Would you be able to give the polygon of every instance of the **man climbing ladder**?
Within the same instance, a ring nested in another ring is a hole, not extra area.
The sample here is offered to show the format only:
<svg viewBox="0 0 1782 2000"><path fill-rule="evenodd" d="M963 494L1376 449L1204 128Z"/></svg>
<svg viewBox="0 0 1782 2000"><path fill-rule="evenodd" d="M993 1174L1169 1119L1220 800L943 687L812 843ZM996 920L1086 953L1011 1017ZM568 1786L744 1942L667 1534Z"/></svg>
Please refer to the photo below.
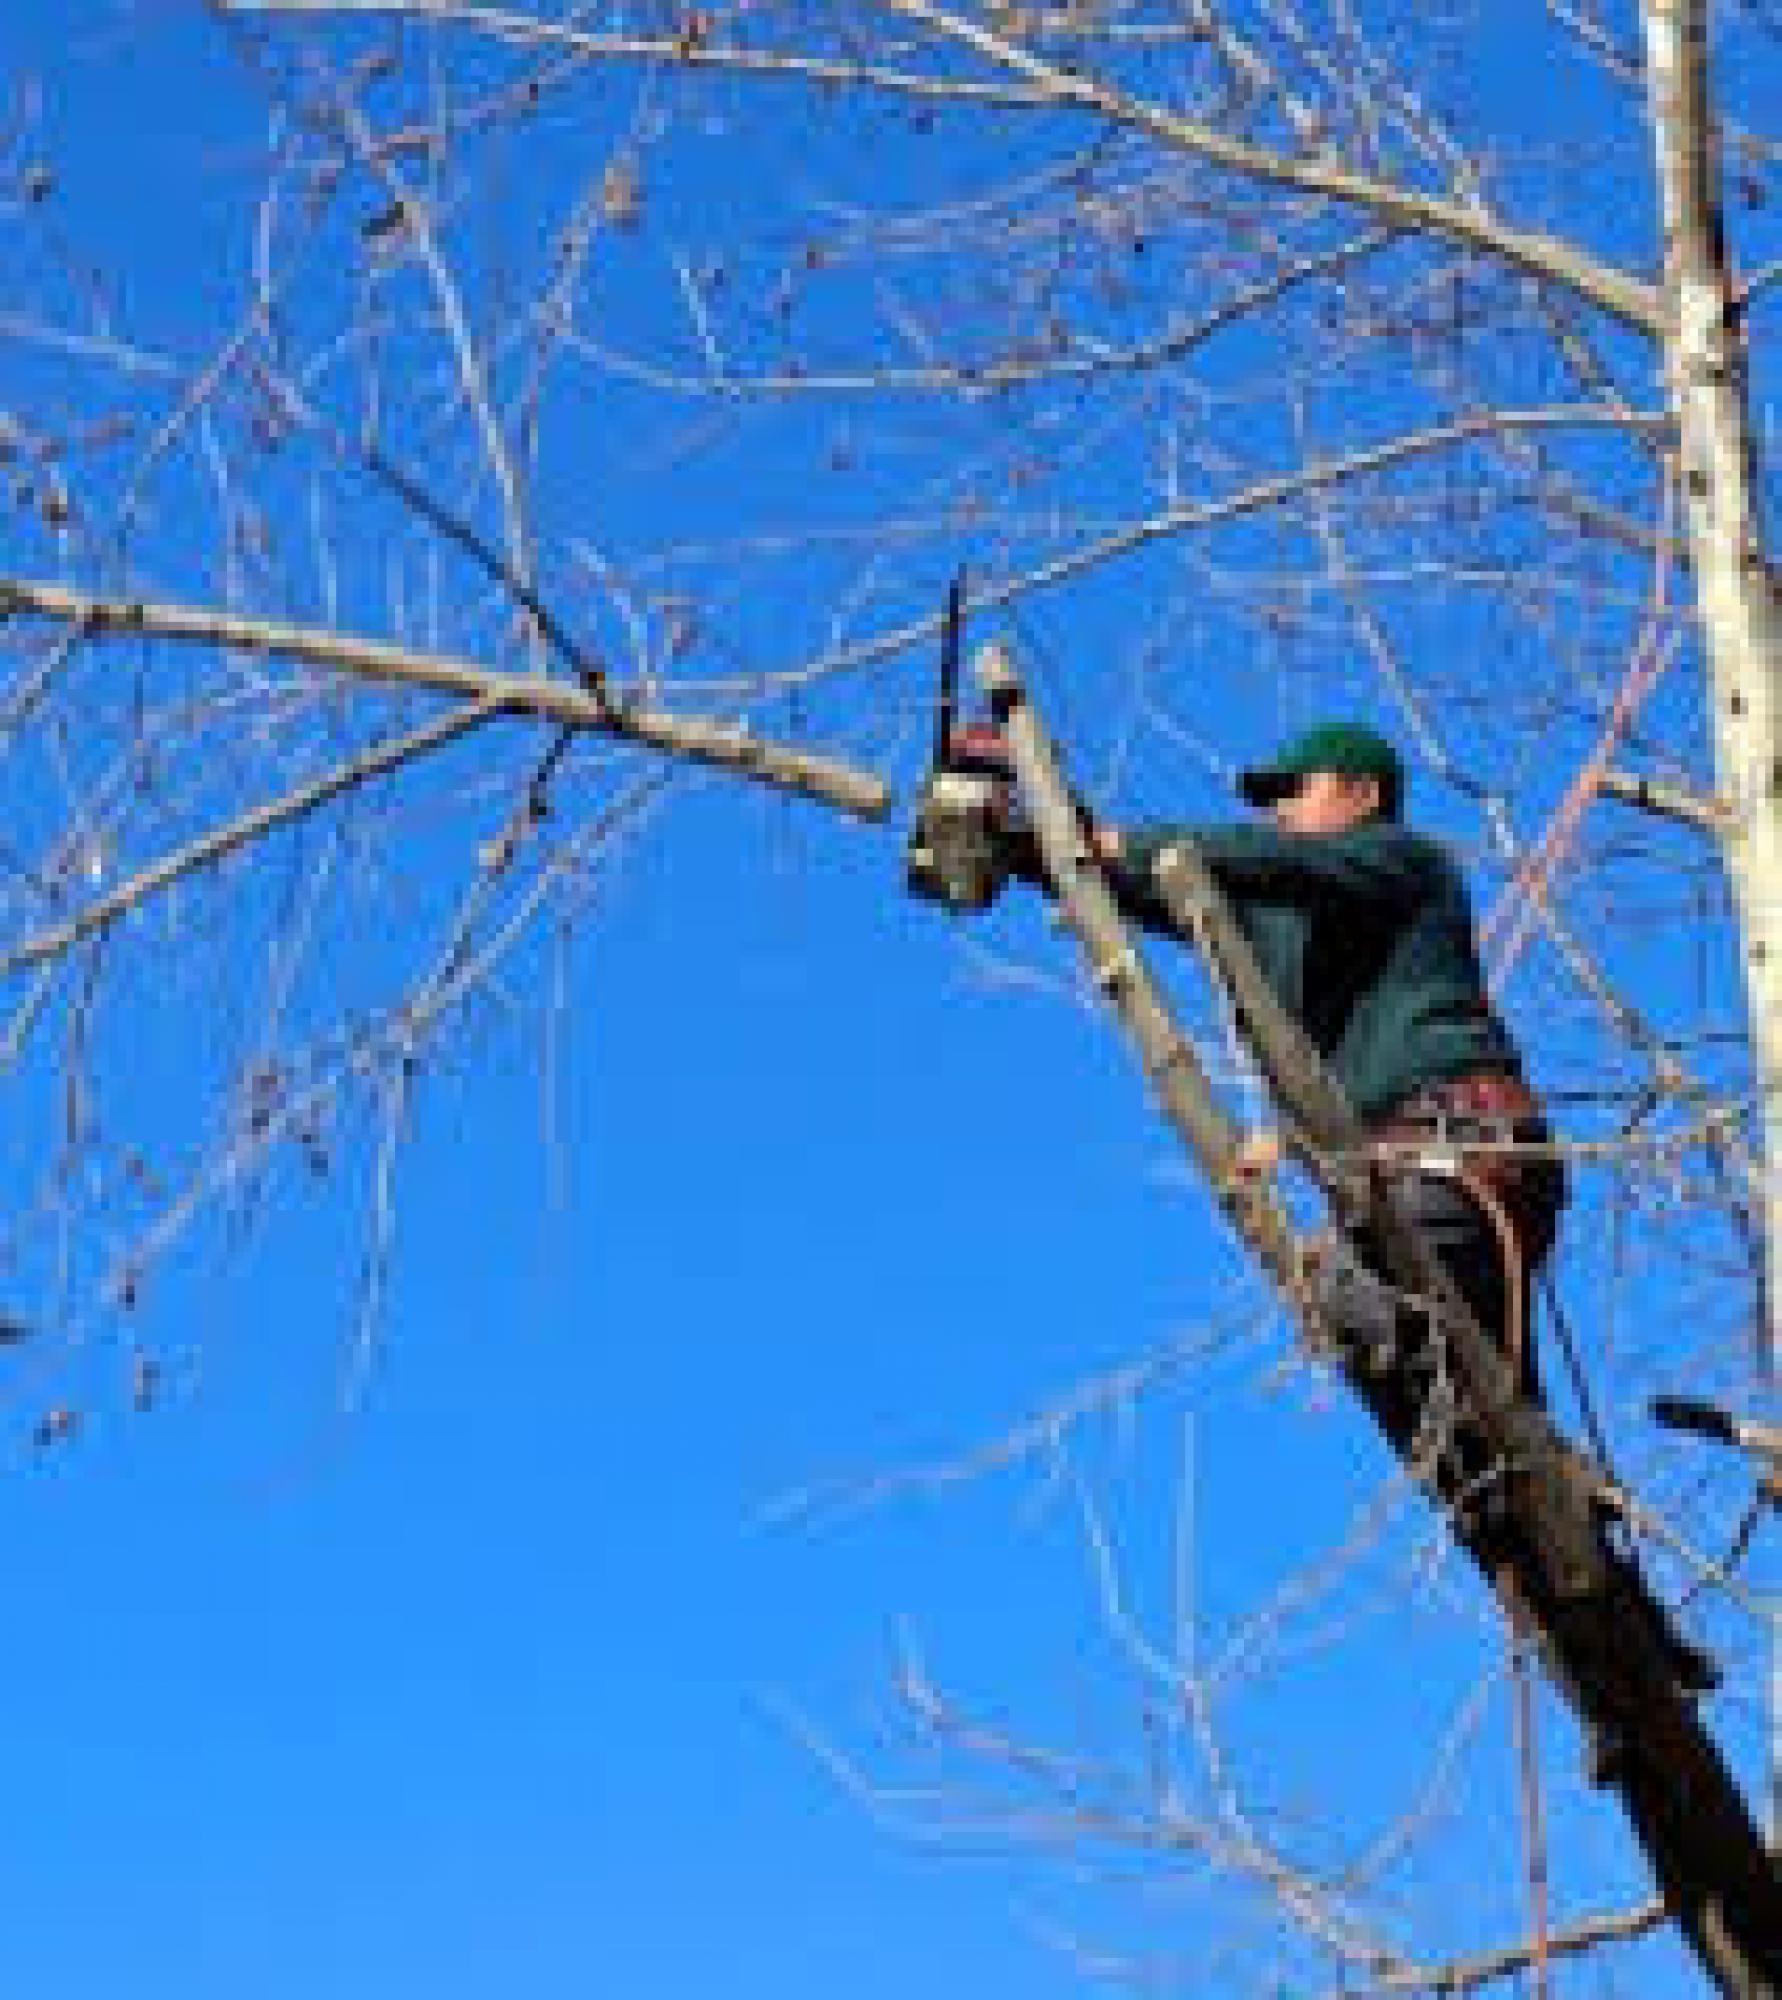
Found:
<svg viewBox="0 0 1782 2000"><path fill-rule="evenodd" d="M1228 907L1276 1000L1306 1036L1359 1120L1372 1167L1392 1181L1395 1213L1434 1255L1531 1405L1542 1401L1530 1306L1533 1277L1553 1245L1566 1194L1565 1172L1513 1040L1486 993L1463 876L1443 847L1403 824L1405 773L1395 749L1371 729L1339 721L1315 728L1239 779L1240 795L1264 816L1246 823L1103 825L1084 815L1088 843L1122 912L1147 929L1181 938L1181 925L1159 885L1158 859L1175 846L1190 845ZM1468 1456L1444 1419L1440 1384L1450 1361L1439 1308L1396 1282L1376 1227L1335 1234L1314 1279L1317 1313L1343 1350L1366 1358L1358 1379L1376 1418L1408 1463L1459 1452L1444 1478L1449 1490L1489 1489L1497 1474ZM1718 1685L1717 1668L1652 1608L1654 1629L1678 1688L1700 1694ZM1007 873L1050 887L1034 836L1010 816L1011 787L997 790L1001 862ZM1273 1135L1258 1135L1241 1162L1250 1174L1269 1174L1281 1151ZM971 751L979 769L996 770L996 748L974 737ZM1628 1559L1605 1544L1602 1559L1620 1569Z"/></svg>
<svg viewBox="0 0 1782 2000"><path fill-rule="evenodd" d="M908 885L954 910L986 908L1013 871L1045 885L1142 1067L1168 1126L1203 1170L1225 1216L1314 1339L1329 1328L1341 1374L1372 1411L1582 1728L1593 1778L1615 1790L1676 1925L1727 2000L1782 2000L1782 1904L1775 1866L1736 1777L1694 1704L1712 1669L1679 1635L1642 1576L1628 1535L1629 1497L1603 1466L1572 1448L1547 1414L1532 1376L1507 1364L1517 1345L1511 1298L1549 1245L1564 1191L1512 1045L1484 999L1459 873L1440 851L1399 826L1402 778L1383 745L1300 744L1247 780L1246 792L1271 818L1234 828L1097 830L1072 795L1050 738L1006 647L989 644L974 662L991 724L954 728L946 649L936 759L909 844ZM1225 989L1302 1158L1346 1240L1320 1258L1266 1176L1268 1147L1249 1146L1131 937L1127 917L1191 942ZM1399 1176L1449 1183L1468 1246L1488 1244L1493 1203L1516 1232L1496 1235L1505 1304L1481 1314L1463 1293L1468 1278L1403 1217ZM1343 1338L1344 1283L1369 1292L1389 1350L1370 1355L1370 1337ZM1354 823L1319 831L1326 770L1339 798L1353 787ZM1481 1189L1458 1178L1488 1156L1516 1163ZM1416 889L1390 858L1410 840ZM1353 751L1376 767L1343 769Z"/></svg>
<svg viewBox="0 0 1782 2000"><path fill-rule="evenodd" d="M1188 840L1230 906L1276 998L1305 1031L1369 1133L1379 1164L1394 1173L1404 1214L1439 1256L1483 1328L1513 1363L1525 1394L1539 1395L1528 1305L1530 1277L1553 1244L1565 1180L1512 1038L1487 999L1474 941L1469 900L1458 868L1439 845L1402 824L1405 778L1399 756L1379 734L1347 722L1312 729L1240 780L1241 796L1267 816L1246 824L1095 826L1093 844L1122 911L1148 929L1174 936L1178 927L1157 886L1153 865L1165 849ZM1364 1238L1339 1253L1325 1282L1323 1306L1353 1343L1389 1353L1401 1340L1401 1295L1381 1277L1377 1246ZM1045 880L1030 837L1010 828L1009 867L1024 879ZM1279 1149L1262 1139L1246 1155L1252 1171L1268 1172Z"/></svg>

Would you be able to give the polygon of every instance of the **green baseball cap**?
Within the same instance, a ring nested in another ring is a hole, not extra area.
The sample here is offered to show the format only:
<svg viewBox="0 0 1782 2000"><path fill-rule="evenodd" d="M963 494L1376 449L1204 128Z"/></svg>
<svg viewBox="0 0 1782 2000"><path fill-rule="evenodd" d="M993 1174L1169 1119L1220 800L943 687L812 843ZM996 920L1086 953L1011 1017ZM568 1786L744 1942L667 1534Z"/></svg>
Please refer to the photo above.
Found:
<svg viewBox="0 0 1782 2000"><path fill-rule="evenodd" d="M1294 739L1266 764L1241 772L1238 787L1243 798L1252 805L1265 806L1294 790L1303 777L1326 771L1345 777L1375 779L1381 786L1383 811L1395 817L1403 798L1405 779L1403 763L1394 747L1375 731L1358 724L1341 722L1317 726Z"/></svg>

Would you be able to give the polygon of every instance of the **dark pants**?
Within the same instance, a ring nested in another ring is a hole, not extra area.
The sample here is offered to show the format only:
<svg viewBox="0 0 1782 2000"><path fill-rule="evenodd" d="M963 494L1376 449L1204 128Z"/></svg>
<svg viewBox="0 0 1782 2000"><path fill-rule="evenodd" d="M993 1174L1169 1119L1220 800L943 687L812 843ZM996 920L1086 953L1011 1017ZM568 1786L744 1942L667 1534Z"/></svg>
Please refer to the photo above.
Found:
<svg viewBox="0 0 1782 2000"><path fill-rule="evenodd" d="M1418 1466L1469 1522L1469 1547L1488 1577L1513 1553L1510 1543L1494 1540L1483 1503L1502 1470L1486 1458L1477 1429L1465 1423L1447 1377L1447 1351L1438 1314L1428 1302L1409 1297L1384 1275L1378 1247L1363 1234L1339 1242L1320 1273L1316 1299L1329 1332L1349 1360L1351 1380L1403 1460ZM1527 1298L1533 1274L1551 1245L1566 1192L1562 1168L1536 1155L1521 1172L1501 1177L1498 1193L1516 1226L1517 1250L1506 1259L1503 1237L1480 1202L1451 1175L1411 1171L1395 1181L1403 1213L1438 1257L1483 1330L1518 1368L1522 1394L1533 1403L1541 1398ZM1703 1693L1719 1683L1714 1662L1677 1633L1626 1552L1604 1541L1611 1577L1651 1622L1681 1689ZM1522 1293L1521 1354L1514 1353L1513 1286Z"/></svg>
<svg viewBox="0 0 1782 2000"><path fill-rule="evenodd" d="M1437 1256L1482 1329L1517 1370L1522 1393L1532 1401L1541 1399L1529 1299L1531 1268L1550 1241L1557 1204L1555 1195L1531 1186L1530 1193L1543 1199L1544 1214L1532 1215L1522 1202L1507 1207L1508 1218L1520 1227L1509 1245L1487 1209L1455 1175L1408 1171L1393 1178L1401 1211ZM1385 1275L1378 1246L1366 1235L1339 1240L1320 1281L1319 1303L1332 1336L1355 1355L1365 1376L1379 1382L1386 1406L1377 1412L1398 1441L1417 1425L1427 1396L1439 1388L1445 1365L1445 1347L1438 1318L1428 1303L1411 1298ZM1537 1249L1533 1260L1526 1256L1523 1245Z"/></svg>

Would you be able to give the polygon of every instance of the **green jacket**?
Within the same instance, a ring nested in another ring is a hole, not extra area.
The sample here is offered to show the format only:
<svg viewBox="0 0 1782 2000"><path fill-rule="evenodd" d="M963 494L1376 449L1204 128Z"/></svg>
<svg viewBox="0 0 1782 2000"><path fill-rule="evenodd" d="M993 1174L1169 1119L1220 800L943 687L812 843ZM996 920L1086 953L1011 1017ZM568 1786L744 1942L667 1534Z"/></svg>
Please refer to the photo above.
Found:
<svg viewBox="0 0 1782 2000"><path fill-rule="evenodd" d="M1425 1085L1478 1070L1520 1072L1516 1047L1489 1004L1476 950L1469 899L1458 869L1440 846L1394 821L1374 820L1336 836L1292 834L1267 822L1206 826L1156 824L1127 831L1122 861L1108 870L1112 887L1127 913L1150 929L1175 933L1150 876L1160 850L1183 838L1191 840L1240 922L1276 995L1306 1029L1360 1115L1371 1120Z"/></svg>

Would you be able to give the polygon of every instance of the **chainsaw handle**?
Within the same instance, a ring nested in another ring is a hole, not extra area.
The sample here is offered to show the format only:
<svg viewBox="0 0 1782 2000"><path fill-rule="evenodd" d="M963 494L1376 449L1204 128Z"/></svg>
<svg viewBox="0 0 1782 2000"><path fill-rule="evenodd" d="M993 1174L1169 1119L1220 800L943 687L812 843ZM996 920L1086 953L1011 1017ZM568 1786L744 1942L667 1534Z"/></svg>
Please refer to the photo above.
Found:
<svg viewBox="0 0 1782 2000"><path fill-rule="evenodd" d="M933 767L943 770L951 765L958 700L957 691L962 642L965 572L961 568L949 585L944 625Z"/></svg>

